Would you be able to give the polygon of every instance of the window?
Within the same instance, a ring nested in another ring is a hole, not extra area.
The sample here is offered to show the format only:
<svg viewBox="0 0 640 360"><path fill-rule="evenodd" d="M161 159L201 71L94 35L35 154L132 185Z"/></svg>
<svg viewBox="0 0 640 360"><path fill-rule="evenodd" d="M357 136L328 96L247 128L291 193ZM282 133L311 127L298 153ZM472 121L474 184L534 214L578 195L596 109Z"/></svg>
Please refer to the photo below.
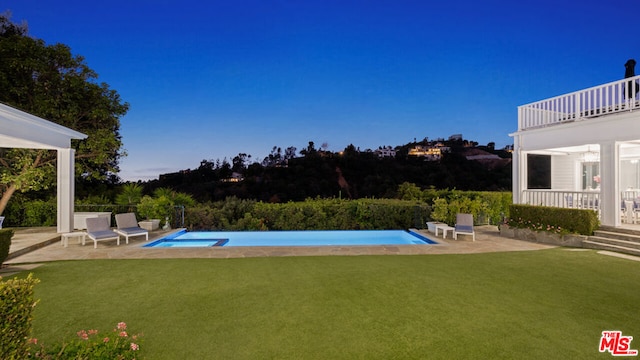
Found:
<svg viewBox="0 0 640 360"><path fill-rule="evenodd" d="M527 181L527 189L551 189L551 156L547 155L539 155L527 154L527 172L528 176Z"/></svg>
<svg viewBox="0 0 640 360"><path fill-rule="evenodd" d="M599 162L582 162L582 190L600 190L600 181Z"/></svg>

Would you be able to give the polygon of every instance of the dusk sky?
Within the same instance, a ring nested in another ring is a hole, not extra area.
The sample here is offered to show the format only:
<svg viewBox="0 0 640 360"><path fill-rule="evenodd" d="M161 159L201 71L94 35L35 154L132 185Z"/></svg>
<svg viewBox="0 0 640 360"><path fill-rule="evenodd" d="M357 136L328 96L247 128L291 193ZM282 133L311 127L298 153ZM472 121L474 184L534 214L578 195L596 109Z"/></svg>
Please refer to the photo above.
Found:
<svg viewBox="0 0 640 360"><path fill-rule="evenodd" d="M517 106L623 78L626 59L640 59L640 4L637 0L449 1L370 0L282 1L234 0L221 1L127 0L95 1L80 0L5 0L0 3L0 11L10 10L14 23L27 22L30 35L44 40L47 44L62 43L86 59L86 63L130 105L130 110L121 120L121 134L128 156L122 159L120 176L123 180L156 179L159 174L197 168L202 160L231 159L239 153L251 154L254 161L261 161L275 147L304 149L311 140L318 148L326 142L330 151L340 151L351 143L362 150L409 143L415 139L448 137L454 133L482 144L495 141L497 148L513 143L508 134L517 130Z"/></svg>

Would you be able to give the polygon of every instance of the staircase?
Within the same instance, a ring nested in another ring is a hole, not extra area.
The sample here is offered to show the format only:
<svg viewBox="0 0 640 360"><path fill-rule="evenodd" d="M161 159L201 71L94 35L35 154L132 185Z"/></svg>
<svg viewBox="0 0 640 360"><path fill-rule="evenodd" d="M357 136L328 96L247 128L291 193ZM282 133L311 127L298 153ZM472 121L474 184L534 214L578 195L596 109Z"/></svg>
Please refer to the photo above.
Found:
<svg viewBox="0 0 640 360"><path fill-rule="evenodd" d="M625 229L610 227L601 227L600 229L595 231L593 236L589 236L587 240L583 240L583 247L591 249L606 250L638 256L640 256L640 231L636 230Z"/></svg>

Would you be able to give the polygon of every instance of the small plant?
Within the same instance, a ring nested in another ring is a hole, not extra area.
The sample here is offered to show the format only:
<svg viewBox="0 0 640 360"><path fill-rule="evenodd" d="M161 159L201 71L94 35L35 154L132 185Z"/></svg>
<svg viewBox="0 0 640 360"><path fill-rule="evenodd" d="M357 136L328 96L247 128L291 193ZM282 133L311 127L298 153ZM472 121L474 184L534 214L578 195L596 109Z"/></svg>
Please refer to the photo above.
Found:
<svg viewBox="0 0 640 360"><path fill-rule="evenodd" d="M527 220L520 218L515 219L511 218L507 222L509 226L517 228L525 228L530 229L536 231L544 231L559 234L566 234L570 232L564 229L560 226L551 225L549 224L545 224L538 222L532 222L531 220Z"/></svg>
<svg viewBox="0 0 640 360"><path fill-rule="evenodd" d="M154 196L145 195L140 200L138 207L139 214L147 219L158 219L163 220L168 218L170 222L173 222L175 216L174 211L174 206L192 206L196 203L191 196L187 194L181 193L165 188L159 188L154 191Z"/></svg>
<svg viewBox="0 0 640 360"><path fill-rule="evenodd" d="M139 358L139 349L140 351L139 339L140 335L130 335L127 331L127 324L123 322L119 322L111 335L104 336L100 335L98 330L93 329L89 330L81 330L77 332L77 337L73 340L69 342L47 348L43 344L39 344L37 338L30 339L30 343L32 347L30 354L30 358L39 359L103 359L107 360L114 359L134 359Z"/></svg>

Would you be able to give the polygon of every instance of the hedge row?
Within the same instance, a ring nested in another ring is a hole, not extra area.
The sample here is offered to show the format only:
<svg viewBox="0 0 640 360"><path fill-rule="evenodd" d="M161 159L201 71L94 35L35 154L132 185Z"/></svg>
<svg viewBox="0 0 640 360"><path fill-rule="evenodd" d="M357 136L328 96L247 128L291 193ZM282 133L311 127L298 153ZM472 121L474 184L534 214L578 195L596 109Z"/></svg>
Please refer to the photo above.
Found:
<svg viewBox="0 0 640 360"><path fill-rule="evenodd" d="M13 359L24 359L28 357L29 345L28 341L30 337L32 328L32 311L36 304L33 295L33 288L40 280L33 278L30 273L26 279L11 279L3 282L0 277L0 359L8 360Z"/></svg>
<svg viewBox="0 0 640 360"><path fill-rule="evenodd" d="M509 226L519 228L527 228L539 231L554 231L564 233L571 233L591 236L599 226L599 220L596 212L592 210L549 207L515 204L510 205L510 216L507 222Z"/></svg>
<svg viewBox="0 0 640 360"><path fill-rule="evenodd" d="M457 213L468 213L472 214L476 225L489 224L498 224L502 223L503 219L509 216L509 207L512 202L512 192L465 192L454 190L449 191L440 191L439 196L433 200L432 213L431 215L434 220L441 221L451 225L455 224Z"/></svg>
<svg viewBox="0 0 640 360"><path fill-rule="evenodd" d="M361 199L357 200L323 199L306 200L302 202L274 203L267 203L229 198L224 201L199 205L185 209L185 226L190 229L257 230L341 230L364 229L405 229L415 227L422 228L430 218L430 207L421 202L390 199Z"/></svg>
<svg viewBox="0 0 640 360"><path fill-rule="evenodd" d="M326 229L347 230L358 229L369 230L422 228L429 218L430 210L429 206L412 201L388 199L371 199L349 200L326 199L322 200L310 200L303 202L294 202L282 204L257 203L254 209L254 215L263 221L265 226L271 230L319 230Z"/></svg>

